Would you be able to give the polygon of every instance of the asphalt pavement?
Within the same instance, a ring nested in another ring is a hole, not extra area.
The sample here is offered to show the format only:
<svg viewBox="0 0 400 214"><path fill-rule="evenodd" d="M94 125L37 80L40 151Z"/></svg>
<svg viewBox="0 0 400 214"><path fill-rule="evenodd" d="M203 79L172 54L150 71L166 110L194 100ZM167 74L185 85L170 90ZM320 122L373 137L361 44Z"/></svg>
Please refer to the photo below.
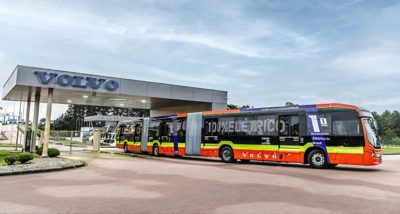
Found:
<svg viewBox="0 0 400 214"><path fill-rule="evenodd" d="M83 168L47 173L0 177L0 213L375 213L400 213L400 156L384 156L384 163L379 166L369 167L339 166L333 169L323 170L312 169L302 165L292 164L259 163L241 164L226 164L216 160L203 160L162 157L158 158L145 155L130 157L119 155L79 152L70 157L83 160L89 165Z"/></svg>

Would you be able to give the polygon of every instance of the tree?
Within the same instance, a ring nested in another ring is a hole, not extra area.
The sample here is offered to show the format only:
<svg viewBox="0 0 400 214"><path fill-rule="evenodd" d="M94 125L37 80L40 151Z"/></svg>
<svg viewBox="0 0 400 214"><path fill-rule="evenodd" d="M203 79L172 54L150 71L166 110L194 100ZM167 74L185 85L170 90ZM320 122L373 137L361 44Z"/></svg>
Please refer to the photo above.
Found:
<svg viewBox="0 0 400 214"><path fill-rule="evenodd" d="M238 105L234 104L228 104L227 107L228 110L241 109L251 108L250 107L249 105L242 105L240 108Z"/></svg>
<svg viewBox="0 0 400 214"><path fill-rule="evenodd" d="M299 105L292 102L288 101L289 102L286 102L285 106L296 106Z"/></svg>
<svg viewBox="0 0 400 214"><path fill-rule="evenodd" d="M391 112L387 110L382 113L383 114L379 114L376 112L372 112L373 115L377 122L378 126L378 135L381 139L383 143L391 143L398 142L400 137L400 112L396 111Z"/></svg>
<svg viewBox="0 0 400 214"><path fill-rule="evenodd" d="M79 130L84 120L84 117L89 116L99 115L120 116L143 117L148 117L150 113L149 110L144 109L124 108L104 106L97 106L75 105L69 105L65 113L58 118L54 121L53 126L55 130Z"/></svg>
<svg viewBox="0 0 400 214"><path fill-rule="evenodd" d="M238 105L232 104L228 104L227 107L228 111L229 110L239 109Z"/></svg>

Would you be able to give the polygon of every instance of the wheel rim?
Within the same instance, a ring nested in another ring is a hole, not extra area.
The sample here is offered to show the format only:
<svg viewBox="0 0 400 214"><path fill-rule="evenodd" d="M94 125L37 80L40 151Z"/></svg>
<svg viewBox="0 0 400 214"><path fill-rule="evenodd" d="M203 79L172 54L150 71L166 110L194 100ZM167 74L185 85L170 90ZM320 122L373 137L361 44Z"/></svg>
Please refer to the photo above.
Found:
<svg viewBox="0 0 400 214"><path fill-rule="evenodd" d="M325 158L323 154L319 153L315 153L314 155L313 153L312 159L312 163L316 166L323 166L325 163Z"/></svg>
<svg viewBox="0 0 400 214"><path fill-rule="evenodd" d="M227 149L225 150L224 150L222 155L224 160L225 160L229 161L231 158L231 151Z"/></svg>

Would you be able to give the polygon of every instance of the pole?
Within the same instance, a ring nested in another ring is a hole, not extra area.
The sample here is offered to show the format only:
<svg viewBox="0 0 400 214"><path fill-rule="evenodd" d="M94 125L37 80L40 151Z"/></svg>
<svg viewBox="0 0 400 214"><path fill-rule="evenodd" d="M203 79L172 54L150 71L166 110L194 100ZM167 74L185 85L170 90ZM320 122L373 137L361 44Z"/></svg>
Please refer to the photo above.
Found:
<svg viewBox="0 0 400 214"><path fill-rule="evenodd" d="M11 129L11 136L10 143L12 143L13 137L14 123L12 122ZM12 121L14 120L15 118L15 102L13 102L14 106L13 104L13 120Z"/></svg>
<svg viewBox="0 0 400 214"><path fill-rule="evenodd" d="M18 115L17 124L17 132L16 141L16 145L15 150L18 150L17 146L18 142L19 134L19 130L20 116L22 103L22 99L21 98L20 103Z"/></svg>
<svg viewBox="0 0 400 214"><path fill-rule="evenodd" d="M45 130L44 137L43 148L42 157L48 157L48 146L50 135L51 117L52 110L53 92L54 89L49 87L48 92L47 108L46 117Z"/></svg>
<svg viewBox="0 0 400 214"><path fill-rule="evenodd" d="M71 135L70 146L70 156L72 153L72 147L73 135L73 131L71 131Z"/></svg>

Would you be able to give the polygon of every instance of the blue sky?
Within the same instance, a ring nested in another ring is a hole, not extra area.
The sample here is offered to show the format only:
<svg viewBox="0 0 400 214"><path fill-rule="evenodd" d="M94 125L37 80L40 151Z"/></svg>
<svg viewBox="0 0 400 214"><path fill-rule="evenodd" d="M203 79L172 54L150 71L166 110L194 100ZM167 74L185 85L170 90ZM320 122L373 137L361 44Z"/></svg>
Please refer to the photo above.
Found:
<svg viewBox="0 0 400 214"><path fill-rule="evenodd" d="M13 69L18 64L137 79L226 90L229 94L229 103L246 104L256 107L283 105L287 101L302 104L332 102L342 102L360 105L375 111L400 109L400 1L360 1L356 0L330 1L317 0L259 1L177 1L14 1L0 0L0 68L2 85ZM1 100L0 105L10 109L12 104ZM58 115L64 108L56 108L54 115Z"/></svg>

